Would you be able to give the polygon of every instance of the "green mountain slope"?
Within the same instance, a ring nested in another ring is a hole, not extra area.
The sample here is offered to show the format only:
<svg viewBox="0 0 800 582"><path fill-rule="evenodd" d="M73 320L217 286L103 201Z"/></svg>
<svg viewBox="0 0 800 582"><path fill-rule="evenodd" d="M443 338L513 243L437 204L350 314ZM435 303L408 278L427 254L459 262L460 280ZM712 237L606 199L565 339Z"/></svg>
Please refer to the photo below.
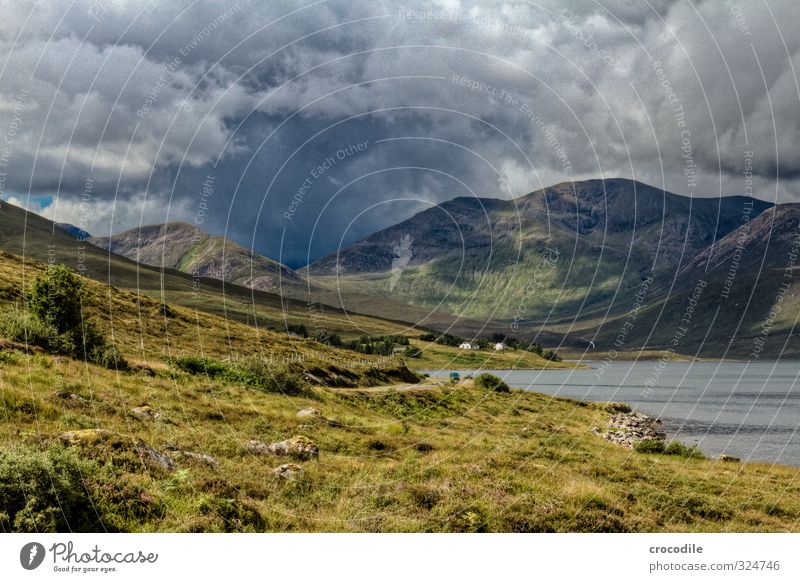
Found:
<svg viewBox="0 0 800 582"><path fill-rule="evenodd" d="M642 308L635 316L630 309L635 300L632 292L628 292L617 301L619 307L605 318L588 318L574 326L573 332L587 334L603 349L632 349L673 350L680 353L760 359L784 357L800 358L800 335L796 329L800 303L800 204L783 204L767 210L691 258L678 274L671 288L665 280L655 281L653 292L646 297ZM622 346L615 345L626 321L630 321Z"/></svg>
<svg viewBox="0 0 800 582"><path fill-rule="evenodd" d="M174 269L197 276L213 278L263 291L276 292L283 285L299 285L303 282L294 271L279 263L242 247L223 237L210 235L197 227L183 222L170 223L144 226L107 237L94 237L89 239L92 244L141 263L153 266Z"/></svg>
<svg viewBox="0 0 800 582"><path fill-rule="evenodd" d="M739 226L746 209L752 218L771 206L767 203L742 197L689 199L634 181L618 179L564 183L512 200L456 198L373 235L348 248L310 264L307 271L317 285L340 288L346 292L366 292L388 299L403 299L415 305L479 319L509 320L520 324L545 319L555 323L611 308L618 293L637 287L643 278L655 273L661 281L671 279L701 251Z"/></svg>

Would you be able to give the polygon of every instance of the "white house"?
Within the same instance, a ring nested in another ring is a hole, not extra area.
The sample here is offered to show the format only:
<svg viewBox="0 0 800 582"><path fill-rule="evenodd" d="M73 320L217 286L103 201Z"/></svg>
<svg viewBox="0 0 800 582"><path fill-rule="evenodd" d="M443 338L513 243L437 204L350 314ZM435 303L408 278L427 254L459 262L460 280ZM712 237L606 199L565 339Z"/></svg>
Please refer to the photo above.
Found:
<svg viewBox="0 0 800 582"><path fill-rule="evenodd" d="M494 349L498 351L508 349L508 345L506 343L502 342L498 342L494 345Z"/></svg>
<svg viewBox="0 0 800 582"><path fill-rule="evenodd" d="M462 349L478 350L480 347L477 343L464 341L466 342L461 343L459 347Z"/></svg>

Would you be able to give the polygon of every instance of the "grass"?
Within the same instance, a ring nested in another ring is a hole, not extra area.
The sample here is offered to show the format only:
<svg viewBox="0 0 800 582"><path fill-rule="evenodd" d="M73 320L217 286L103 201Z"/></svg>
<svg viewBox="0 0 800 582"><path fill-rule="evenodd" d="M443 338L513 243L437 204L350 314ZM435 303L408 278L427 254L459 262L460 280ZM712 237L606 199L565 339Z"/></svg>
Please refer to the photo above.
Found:
<svg viewBox="0 0 800 582"><path fill-rule="evenodd" d="M522 350L510 349L496 351L492 349L480 350L467 350L412 338L411 345L422 349L422 357L406 359L407 365L413 369L420 370L445 369L539 369L547 368L556 369L574 368L576 364L569 362L554 362L546 359L534 353Z"/></svg>
<svg viewBox="0 0 800 582"><path fill-rule="evenodd" d="M85 310L131 363L130 370L115 370L27 348L24 344L0 340L0 528L4 531L102 530L147 532L234 531L800 531L800 469L710 461L672 445L657 451L629 451L593 435L590 429L603 425L618 406L594 405L526 392L501 393L481 388L469 380L453 385L408 386L414 378L397 360L362 355L299 339L144 295L87 280ZM544 361L529 352L468 352L413 340L424 356L407 360L418 367L502 367L525 361L528 367L569 365ZM271 471L289 459L251 454L245 446L251 440L274 443L296 436L308 437L320 448L319 460L303 461L303 475L291 481L277 479ZM21 302L23 283L42 271L42 266L11 255L0 254L0 310ZM317 408L321 415L298 418L299 409ZM303 389L286 391L287 377Z"/></svg>
<svg viewBox="0 0 800 582"><path fill-rule="evenodd" d="M794 468L717 462L688 456L630 451L591 434L591 427L602 425L612 412L608 407L553 398L529 392L498 393L475 387L471 381L425 389L339 390L316 388L298 397L263 391L248 384L164 366L121 373L65 358L7 348L0 352L0 473L7 488L17 475L41 476L43 467L57 478L55 490L38 478L25 478L26 487L38 487L37 507L25 509L18 494L10 516L0 516L3 529L64 529L51 509L62 496L75 510L71 525L86 529L118 531L666 531L799 531L800 525L800 470ZM295 481L280 481L270 474L286 458L251 455L243 447L251 438L270 443L297 435L307 436L321 448L319 460L303 461L304 475ZM193 456L178 456L169 470L143 460L143 446L164 455L172 449L211 455L220 463L215 467ZM67 446L59 436L65 432L99 428L111 431ZM141 418L130 411L147 404L159 417ZM320 410L320 418L298 418L296 412L309 406ZM78 511L89 504L96 509L96 517Z"/></svg>

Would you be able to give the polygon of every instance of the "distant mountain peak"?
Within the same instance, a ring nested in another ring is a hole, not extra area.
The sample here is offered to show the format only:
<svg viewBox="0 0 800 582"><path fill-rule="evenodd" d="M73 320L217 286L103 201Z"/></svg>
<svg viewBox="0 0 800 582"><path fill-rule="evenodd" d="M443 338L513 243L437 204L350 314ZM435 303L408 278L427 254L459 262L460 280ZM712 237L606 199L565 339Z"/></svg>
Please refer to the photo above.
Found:
<svg viewBox="0 0 800 582"><path fill-rule="evenodd" d="M274 292L284 285L298 285L303 281L293 270L280 263L241 246L224 237L211 235L195 225L186 222L175 221L166 223L153 224L136 227L109 237L95 237L89 240L96 245L141 263L162 268L172 268L198 276L214 278L264 291Z"/></svg>

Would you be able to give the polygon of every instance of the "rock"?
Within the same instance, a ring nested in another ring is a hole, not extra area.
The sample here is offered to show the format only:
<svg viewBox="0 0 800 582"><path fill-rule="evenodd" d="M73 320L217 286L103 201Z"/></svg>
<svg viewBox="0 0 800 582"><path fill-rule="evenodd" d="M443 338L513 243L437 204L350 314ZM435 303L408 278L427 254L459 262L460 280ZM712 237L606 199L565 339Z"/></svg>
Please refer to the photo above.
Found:
<svg viewBox="0 0 800 582"><path fill-rule="evenodd" d="M730 462L737 463L741 461L741 459L736 457L731 456L724 454L720 454L718 458L719 461L726 462Z"/></svg>
<svg viewBox="0 0 800 582"><path fill-rule="evenodd" d="M633 448L636 442L649 439L665 441L666 436L661 427L661 421L657 419L638 412L621 412L612 416L608 423L608 429L603 431L595 427L590 431L613 443L629 448Z"/></svg>
<svg viewBox="0 0 800 582"><path fill-rule="evenodd" d="M283 441L272 443L268 445L258 440L252 440L247 442L244 446L245 450L253 454L264 455L290 456L302 460L306 460L319 457L319 450L318 446L305 436L295 436Z"/></svg>
<svg viewBox="0 0 800 582"><path fill-rule="evenodd" d="M60 392L56 395L64 400L68 400L74 403L81 405L87 405L89 402L89 400L80 395L75 393L65 392Z"/></svg>
<svg viewBox="0 0 800 582"><path fill-rule="evenodd" d="M320 411L312 407L309 407L298 410L297 417L302 418L319 418L321 415Z"/></svg>
<svg viewBox="0 0 800 582"><path fill-rule="evenodd" d="M89 446L104 445L115 449L132 450L139 456L142 461L148 464L168 470L173 470L175 466L174 461L169 457L159 452L142 441L137 440L130 436L121 434L114 431L99 429L86 429L66 432L61 434L60 438L67 444L73 446Z"/></svg>
<svg viewBox="0 0 800 582"><path fill-rule="evenodd" d="M244 449L248 452L252 454L259 455L264 455L271 454L270 451L269 446L261 441L255 440L250 440L244 444Z"/></svg>
<svg viewBox="0 0 800 582"><path fill-rule="evenodd" d="M167 445L165 448L171 457L176 460L189 459L194 461L201 462L213 468L217 468L219 465L219 461L211 455L182 450L173 445Z"/></svg>
<svg viewBox="0 0 800 582"><path fill-rule="evenodd" d="M171 471L175 469L175 464L172 458L159 452L151 447L143 443L138 443L135 448L141 459L146 463Z"/></svg>
<svg viewBox="0 0 800 582"><path fill-rule="evenodd" d="M156 420L161 418L161 414L154 411L148 404L143 406L137 407L131 409L130 412L135 417L146 420Z"/></svg>
<svg viewBox="0 0 800 582"><path fill-rule="evenodd" d="M277 478L292 481L297 480L303 476L304 470L301 466L293 463L287 463L273 469L271 473Z"/></svg>
<svg viewBox="0 0 800 582"><path fill-rule="evenodd" d="M109 430L96 428L98 429L86 429L64 432L59 436L66 444L75 445L79 445L101 443L113 438L123 436L115 432Z"/></svg>

